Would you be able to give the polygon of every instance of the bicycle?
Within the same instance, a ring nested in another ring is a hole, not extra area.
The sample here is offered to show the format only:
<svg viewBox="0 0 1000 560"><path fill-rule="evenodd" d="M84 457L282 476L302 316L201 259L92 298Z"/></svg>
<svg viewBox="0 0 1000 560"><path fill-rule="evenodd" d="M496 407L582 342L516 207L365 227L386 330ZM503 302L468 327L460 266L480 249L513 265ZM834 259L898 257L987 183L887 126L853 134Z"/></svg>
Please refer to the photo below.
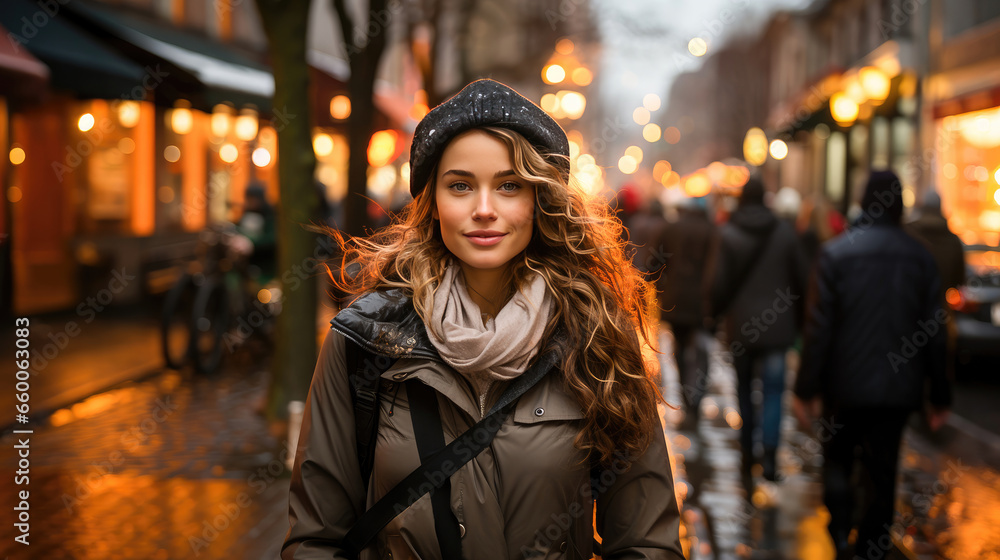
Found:
<svg viewBox="0 0 1000 560"><path fill-rule="evenodd" d="M227 349L232 351L254 334L270 339L275 317L280 311L280 291L271 284L256 291L256 282L247 265L246 253L234 249L238 244L234 242L239 236L232 225L210 227L201 233L197 258L192 261L166 296L161 321L161 343L165 364L172 369L182 369L191 363L197 373L208 374L216 372L221 366ZM238 322L241 329L246 325L253 325L248 333L230 331ZM246 318L259 315L258 325L248 323ZM265 289L268 297L262 297Z"/></svg>

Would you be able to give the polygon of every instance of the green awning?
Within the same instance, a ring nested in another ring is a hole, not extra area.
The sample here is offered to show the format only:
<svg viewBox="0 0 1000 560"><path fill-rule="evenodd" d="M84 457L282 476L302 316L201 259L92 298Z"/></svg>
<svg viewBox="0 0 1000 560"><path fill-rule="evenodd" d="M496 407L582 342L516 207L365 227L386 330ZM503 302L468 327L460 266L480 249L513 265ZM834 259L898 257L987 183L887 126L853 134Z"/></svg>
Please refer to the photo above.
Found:
<svg viewBox="0 0 1000 560"><path fill-rule="evenodd" d="M170 75L166 78L164 91L157 91L158 102L173 101L172 97L185 98L197 107L208 110L217 103L229 102L237 106L252 104L266 112L270 110L274 89L274 79L270 69L235 48L136 14L80 0L70 0L65 7L68 14L79 24L101 35L118 50L144 66L162 65Z"/></svg>
<svg viewBox="0 0 1000 560"><path fill-rule="evenodd" d="M146 73L143 67L115 52L89 33L72 24L59 11L53 15L30 0L3 0L3 5L0 9L0 24L9 31L2 40L7 40L14 51L25 49L48 66L51 72L50 86L54 89L69 91L81 98L99 98L116 99L130 96L135 88L141 89Z"/></svg>

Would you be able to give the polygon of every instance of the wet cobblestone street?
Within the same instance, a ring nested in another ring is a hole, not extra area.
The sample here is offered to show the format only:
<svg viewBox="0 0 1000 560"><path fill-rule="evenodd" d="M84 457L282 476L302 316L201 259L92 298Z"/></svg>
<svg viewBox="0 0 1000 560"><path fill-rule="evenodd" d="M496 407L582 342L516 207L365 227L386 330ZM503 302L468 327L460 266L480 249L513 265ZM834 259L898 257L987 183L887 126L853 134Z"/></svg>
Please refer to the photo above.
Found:
<svg viewBox="0 0 1000 560"><path fill-rule="evenodd" d="M0 555L11 558L84 559L275 558L286 528L287 471L280 458L283 443L269 433L268 423L255 411L266 389L267 375L229 371L216 378L189 378L176 373L164 373L142 383L129 383L56 412L45 427L37 427L31 438L30 506L31 516L30 548L14 542L9 508ZM2 465L6 472L14 472L13 435L3 440ZM0 497L6 505L15 503L14 486L7 483L0 488Z"/></svg>
<svg viewBox="0 0 1000 560"><path fill-rule="evenodd" d="M184 373L163 372L120 385L51 414L30 436L30 547L15 543L13 506L19 486L5 483L0 489L5 508L0 556L12 559L276 559L287 527L288 472L284 460L285 438L258 413L266 394L268 374L244 363L211 378ZM674 459L679 496L684 500L684 539L692 560L741 558L831 560L833 550L825 528L829 518L822 504L820 445L813 437L799 430L788 413L783 421L778 483L767 483L757 476L750 496L740 480L738 430L742 420L736 405L735 376L723 352L713 353L701 421L695 429L679 429L682 411L664 408L664 425ZM928 434L913 428L906 430L898 495L896 542L900 555L916 560L1000 559L1000 447L992 440ZM681 401L667 332L660 334L667 401L673 405ZM0 465L8 475L17 470L16 436L8 432L0 442Z"/></svg>

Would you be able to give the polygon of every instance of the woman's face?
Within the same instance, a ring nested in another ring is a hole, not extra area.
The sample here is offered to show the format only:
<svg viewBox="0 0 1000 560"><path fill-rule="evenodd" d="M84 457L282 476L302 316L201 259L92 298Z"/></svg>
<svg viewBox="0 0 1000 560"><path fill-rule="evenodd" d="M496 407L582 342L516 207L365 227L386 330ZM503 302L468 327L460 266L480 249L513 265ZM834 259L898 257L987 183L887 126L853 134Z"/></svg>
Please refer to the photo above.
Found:
<svg viewBox="0 0 1000 560"><path fill-rule="evenodd" d="M527 247L532 235L534 208L534 186L525 182L515 174L509 150L503 142L480 130L472 130L457 136L445 148L438 166L435 181L435 206L432 216L440 221L441 232L445 246L466 267L487 271L503 269L510 261Z"/></svg>

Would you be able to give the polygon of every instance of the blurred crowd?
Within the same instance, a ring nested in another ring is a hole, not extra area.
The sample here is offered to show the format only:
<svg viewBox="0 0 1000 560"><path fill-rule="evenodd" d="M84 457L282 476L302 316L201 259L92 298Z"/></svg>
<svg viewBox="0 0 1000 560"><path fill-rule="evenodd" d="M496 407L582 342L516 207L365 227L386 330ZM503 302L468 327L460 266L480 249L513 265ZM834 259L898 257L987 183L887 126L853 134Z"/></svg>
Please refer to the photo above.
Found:
<svg viewBox="0 0 1000 560"><path fill-rule="evenodd" d="M896 475L902 431L912 412L923 411L928 426L935 431L944 422L951 400L950 384L954 326L944 294L966 280L962 246L941 215L940 200L933 190L905 222L901 182L891 171L872 172L862 199L845 217L821 196L804 199L789 186L775 191L758 177L751 177L736 200L691 196L647 187L640 178L621 188L615 203L633 251L633 262L655 288L660 323L672 333L684 411L680 429L696 433L701 400L708 384L709 352L713 337L720 341L736 371L740 412L741 475L748 493L752 492L755 473L767 481L781 482L776 459L783 411L791 410L801 425L824 445L824 500L831 515L829 530L839 558L882 558L892 548L888 533L893 521ZM851 484L858 461L869 484L857 504ZM794 403L782 403L787 383L793 388Z"/></svg>

